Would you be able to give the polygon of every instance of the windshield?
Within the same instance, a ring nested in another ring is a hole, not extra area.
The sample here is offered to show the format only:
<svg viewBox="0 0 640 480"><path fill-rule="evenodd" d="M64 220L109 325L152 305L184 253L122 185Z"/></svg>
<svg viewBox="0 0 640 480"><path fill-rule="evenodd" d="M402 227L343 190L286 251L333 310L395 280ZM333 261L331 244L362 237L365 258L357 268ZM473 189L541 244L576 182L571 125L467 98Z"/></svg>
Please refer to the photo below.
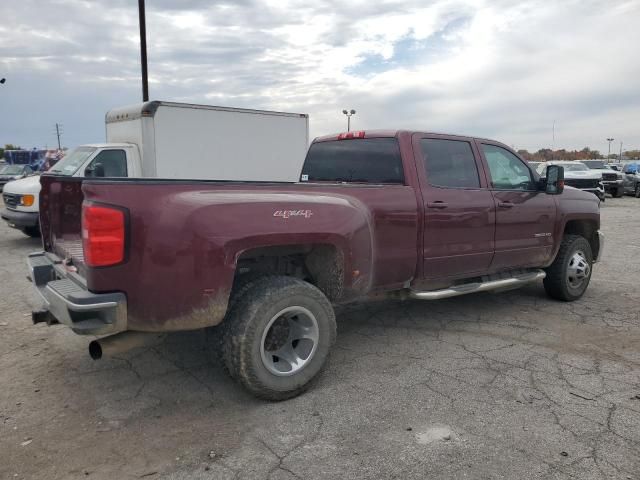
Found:
<svg viewBox="0 0 640 480"><path fill-rule="evenodd" d="M591 169L606 169L608 168L603 161L585 161L581 163L585 163L584 164Z"/></svg>
<svg viewBox="0 0 640 480"><path fill-rule="evenodd" d="M22 175L24 166L20 165L8 165L10 166L5 166L0 172L0 174L5 175Z"/></svg>
<svg viewBox="0 0 640 480"><path fill-rule="evenodd" d="M49 172L67 176L73 175L80 167L94 152L97 148L89 147L79 147L68 152L54 167L49 170Z"/></svg>
<svg viewBox="0 0 640 480"><path fill-rule="evenodd" d="M588 171L589 169L587 166L581 163L564 163L560 164L557 164L564 167L565 171Z"/></svg>

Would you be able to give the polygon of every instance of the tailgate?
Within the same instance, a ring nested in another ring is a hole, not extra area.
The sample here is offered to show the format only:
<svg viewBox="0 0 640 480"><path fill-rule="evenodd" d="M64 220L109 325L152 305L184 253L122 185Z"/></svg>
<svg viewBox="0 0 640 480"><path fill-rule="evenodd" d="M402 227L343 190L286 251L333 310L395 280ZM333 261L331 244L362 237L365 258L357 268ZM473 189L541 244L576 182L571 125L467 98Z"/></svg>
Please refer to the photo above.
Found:
<svg viewBox="0 0 640 480"><path fill-rule="evenodd" d="M66 177L43 174L40 181L42 186L40 196L40 222L43 244L45 251L54 253L63 259L71 259L73 264L80 269L84 268L81 231L81 215L83 198L82 185L83 177Z"/></svg>

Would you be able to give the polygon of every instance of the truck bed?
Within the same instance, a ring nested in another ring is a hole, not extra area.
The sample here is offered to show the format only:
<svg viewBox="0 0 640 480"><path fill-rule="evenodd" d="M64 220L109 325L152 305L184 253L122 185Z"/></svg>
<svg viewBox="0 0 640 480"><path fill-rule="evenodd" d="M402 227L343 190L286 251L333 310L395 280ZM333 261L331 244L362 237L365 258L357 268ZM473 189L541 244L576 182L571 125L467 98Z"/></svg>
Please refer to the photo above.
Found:
<svg viewBox="0 0 640 480"><path fill-rule="evenodd" d="M238 263L254 252L259 256L271 247L292 244L307 252L321 245L330 245L345 261L346 267L338 266L335 275L344 275L344 281L336 282L336 297L358 297L378 289L399 289L414 277L417 263L418 217L415 190L407 185L345 185L138 179L83 179L43 175L41 220L45 250L63 259L70 259L92 293L121 292L127 296L129 329L154 331L192 329L215 324L223 319ZM127 248L125 262L108 267L88 268L84 263L81 240L81 213L83 203L115 206L127 211Z"/></svg>

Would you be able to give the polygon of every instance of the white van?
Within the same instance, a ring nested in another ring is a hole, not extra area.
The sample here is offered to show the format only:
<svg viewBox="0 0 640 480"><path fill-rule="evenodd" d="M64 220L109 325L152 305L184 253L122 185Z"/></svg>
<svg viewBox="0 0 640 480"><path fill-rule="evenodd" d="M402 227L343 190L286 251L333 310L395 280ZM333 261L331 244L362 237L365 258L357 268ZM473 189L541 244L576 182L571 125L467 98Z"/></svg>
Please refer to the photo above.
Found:
<svg viewBox="0 0 640 480"><path fill-rule="evenodd" d="M309 115L154 101L113 109L105 117L107 143L84 145L71 150L48 171L61 175L103 177L147 177L241 181L265 181L298 182L309 143L308 129ZM0 215L11 226L30 236L38 235L38 197L40 189L39 177L35 176L7 183L3 193L5 207Z"/></svg>

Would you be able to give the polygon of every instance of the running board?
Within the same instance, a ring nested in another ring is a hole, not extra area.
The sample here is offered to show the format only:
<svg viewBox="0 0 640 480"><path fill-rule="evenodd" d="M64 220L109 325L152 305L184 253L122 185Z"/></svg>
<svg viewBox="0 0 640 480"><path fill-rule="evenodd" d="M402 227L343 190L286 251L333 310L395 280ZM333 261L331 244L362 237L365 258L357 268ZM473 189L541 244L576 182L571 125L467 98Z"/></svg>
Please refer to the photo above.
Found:
<svg viewBox="0 0 640 480"><path fill-rule="evenodd" d="M472 293L483 292L500 289L506 289L517 288L526 284L532 282L545 278L546 274L542 269L529 272L513 276L509 278L504 278L460 285L445 289L430 291L410 291L409 295L411 298L423 300L435 300L453 297Z"/></svg>

